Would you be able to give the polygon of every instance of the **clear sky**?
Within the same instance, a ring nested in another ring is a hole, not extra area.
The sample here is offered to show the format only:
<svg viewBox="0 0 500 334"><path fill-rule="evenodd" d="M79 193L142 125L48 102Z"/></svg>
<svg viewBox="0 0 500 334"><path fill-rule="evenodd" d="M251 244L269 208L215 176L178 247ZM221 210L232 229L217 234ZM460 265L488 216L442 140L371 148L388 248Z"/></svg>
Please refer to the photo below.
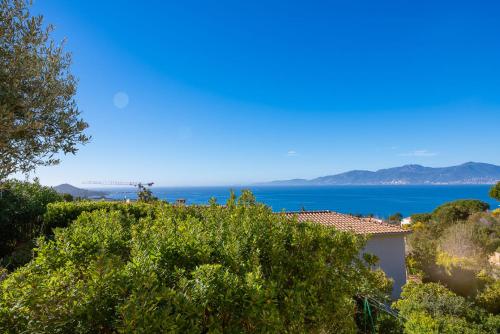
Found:
<svg viewBox="0 0 500 334"><path fill-rule="evenodd" d="M78 103L93 139L74 156L63 157L60 166L39 169L36 173L44 184L54 185L65 182L80 186L84 180L153 181L158 185L224 185L300 177L309 178L356 169L376 169L414 163L430 166L445 166L471 161L500 164L500 1L355 1L93 1L35 0L33 12L44 14L46 22L54 23L56 39L67 38L66 48L73 53L73 72L79 79Z"/></svg>

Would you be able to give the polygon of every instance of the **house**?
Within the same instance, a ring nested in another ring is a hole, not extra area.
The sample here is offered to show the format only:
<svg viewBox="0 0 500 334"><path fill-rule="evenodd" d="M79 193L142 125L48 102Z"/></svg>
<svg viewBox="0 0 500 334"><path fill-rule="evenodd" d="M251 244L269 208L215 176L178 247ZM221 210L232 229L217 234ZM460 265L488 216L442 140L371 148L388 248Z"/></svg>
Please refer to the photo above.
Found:
<svg viewBox="0 0 500 334"><path fill-rule="evenodd" d="M401 221L401 225L402 227L405 226L409 225L413 222L412 221L411 217L405 217L407 218L403 218Z"/></svg>
<svg viewBox="0 0 500 334"><path fill-rule="evenodd" d="M406 282L405 247L405 236L410 232L396 225L389 224L377 219L369 218L362 218L330 211L304 211L300 212L288 212L284 214L290 217L294 217L300 222L309 222L316 223L335 228L341 231L346 231L369 236L367 243L363 252L374 254L379 258L378 266L386 273L386 275L394 280L392 298L397 299L400 295L402 287Z"/></svg>

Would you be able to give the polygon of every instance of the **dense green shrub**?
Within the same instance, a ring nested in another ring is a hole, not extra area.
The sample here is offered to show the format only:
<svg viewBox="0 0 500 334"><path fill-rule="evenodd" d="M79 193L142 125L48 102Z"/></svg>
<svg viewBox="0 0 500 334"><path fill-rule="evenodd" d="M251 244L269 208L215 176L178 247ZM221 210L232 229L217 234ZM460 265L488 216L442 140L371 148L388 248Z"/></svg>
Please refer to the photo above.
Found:
<svg viewBox="0 0 500 334"><path fill-rule="evenodd" d="M412 224L419 223L429 224L433 223L436 233L441 232L444 227L457 222L466 220L472 214L480 212L484 212L490 208L488 203L478 200L457 200L455 201L449 202L437 207L432 213L419 213L411 215Z"/></svg>
<svg viewBox="0 0 500 334"><path fill-rule="evenodd" d="M53 228L58 227L66 227L73 221L83 212L90 212L99 210L112 211L119 211L132 216L137 219L153 213L154 207L149 204L136 202L134 203L116 202L104 201L76 201L74 202L60 202L52 203L47 206L47 210L43 218L45 226L46 233L50 233Z"/></svg>
<svg viewBox="0 0 500 334"><path fill-rule="evenodd" d="M427 223L431 221L432 219L432 214L428 213L419 213L411 215L411 220L412 224L417 223Z"/></svg>
<svg viewBox="0 0 500 334"><path fill-rule="evenodd" d="M291 221L283 215L273 214L269 208L256 203L250 194L244 193L238 202L231 198L226 206L189 207L155 204L155 213L138 219L132 214L103 207L97 211L82 213L77 220L66 228L55 228L53 241L41 238L33 261L8 276L0 285L0 332L66 332L77 333L100 332L140 332L147 333L168 332L191 333L221 332L280 333L355 333L353 295L379 293L385 281L381 275L366 268L358 256L365 240L352 234L321 226Z"/></svg>
<svg viewBox="0 0 500 334"><path fill-rule="evenodd" d="M441 205L430 214L421 214L415 217L419 221L414 221L411 226L413 233L406 238L413 271L423 272L423 279L427 282L440 282L457 294L469 297L473 297L484 289L485 284L480 276L496 276L487 261L488 255L497 249L500 244L500 220L490 213L485 211L489 208L487 203L475 200L460 200Z"/></svg>
<svg viewBox="0 0 500 334"><path fill-rule="evenodd" d="M474 239L477 244L484 248L485 253L489 254L495 251L498 251L500 247L500 215L495 215L493 211L492 213L477 213L472 215L468 220L474 227Z"/></svg>
<svg viewBox="0 0 500 334"><path fill-rule="evenodd" d="M411 283L405 286L402 293L402 298L393 304L394 307L400 311L400 315L406 319L404 327L407 334L429 334L486 333L497 333L500 325L500 316L489 315L484 312L473 305L464 298L455 294L441 285L436 283L419 284Z"/></svg>
<svg viewBox="0 0 500 334"><path fill-rule="evenodd" d="M490 207L489 204L479 200L458 200L452 202L446 203L436 208L432 213L432 220L439 223L436 227L443 227L450 224L465 220L471 215L475 213L487 211Z"/></svg>
<svg viewBox="0 0 500 334"><path fill-rule="evenodd" d="M429 268L426 271L426 267L431 267L436 261L436 257L438 252L437 248L440 243L440 238L446 234L447 229L453 229L453 225L467 222L469 218L482 213L486 211L489 207L487 203L477 200L458 200L452 202L446 203L438 207L431 214L418 214L412 215L412 227L413 233L407 238L412 256L421 270L429 272L435 270L435 268ZM478 231L483 224L479 224L471 219L470 223L477 226ZM479 231L476 240L479 244ZM486 216L492 217L488 213ZM488 233L487 231L482 234Z"/></svg>
<svg viewBox="0 0 500 334"><path fill-rule="evenodd" d="M485 309L490 312L494 314L500 314L500 280L496 279L489 284L485 286L487 287L478 295L476 299L478 304Z"/></svg>
<svg viewBox="0 0 500 334"><path fill-rule="evenodd" d="M491 188L489 192L489 196L500 201L500 181L499 181Z"/></svg>
<svg viewBox="0 0 500 334"><path fill-rule="evenodd" d="M61 200L61 196L56 193L52 188L41 186L37 181L33 182L24 182L15 180L11 180L0 184L0 258L9 254L22 244L28 242L32 239L40 234L43 229L43 222L42 217L46 210L47 204Z"/></svg>
<svg viewBox="0 0 500 334"><path fill-rule="evenodd" d="M390 216L389 217L387 221L392 224L400 225L403 218L403 215L400 213L398 212Z"/></svg>

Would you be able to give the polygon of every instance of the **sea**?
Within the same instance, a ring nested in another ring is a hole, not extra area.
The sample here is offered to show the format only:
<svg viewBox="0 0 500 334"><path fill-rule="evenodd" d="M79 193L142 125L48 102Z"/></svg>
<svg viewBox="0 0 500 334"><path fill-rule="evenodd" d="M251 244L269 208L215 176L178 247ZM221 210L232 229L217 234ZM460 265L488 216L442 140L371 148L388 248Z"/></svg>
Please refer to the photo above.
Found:
<svg viewBox="0 0 500 334"><path fill-rule="evenodd" d="M207 204L210 198L215 198L217 202L222 204L226 202L232 189L238 195L244 188L252 191L258 201L269 206L275 211L322 210L330 210L350 214L372 215L383 218L398 212L405 216L415 213L429 212L443 203L459 199L477 199L489 203L492 209L498 208L500 203L487 195L491 185L404 185L390 186L385 186L248 186L190 187L151 187L153 194L160 199L170 202L174 202L178 199L185 199L187 204ZM115 200L136 199L136 188L116 188L101 189L109 193L107 197Z"/></svg>

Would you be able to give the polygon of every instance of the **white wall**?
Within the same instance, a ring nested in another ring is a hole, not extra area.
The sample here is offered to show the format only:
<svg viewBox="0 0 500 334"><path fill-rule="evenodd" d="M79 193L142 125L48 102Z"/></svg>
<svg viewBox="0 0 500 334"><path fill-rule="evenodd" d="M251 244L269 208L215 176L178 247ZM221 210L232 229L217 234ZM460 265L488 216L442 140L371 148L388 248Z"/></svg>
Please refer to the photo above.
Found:
<svg viewBox="0 0 500 334"><path fill-rule="evenodd" d="M386 274L386 275L394 280L392 295L392 298L397 299L400 295L402 286L406 283L405 251L405 240L403 234L393 234L389 235L374 235L369 239L365 248L364 252L376 255L379 259L378 265Z"/></svg>

